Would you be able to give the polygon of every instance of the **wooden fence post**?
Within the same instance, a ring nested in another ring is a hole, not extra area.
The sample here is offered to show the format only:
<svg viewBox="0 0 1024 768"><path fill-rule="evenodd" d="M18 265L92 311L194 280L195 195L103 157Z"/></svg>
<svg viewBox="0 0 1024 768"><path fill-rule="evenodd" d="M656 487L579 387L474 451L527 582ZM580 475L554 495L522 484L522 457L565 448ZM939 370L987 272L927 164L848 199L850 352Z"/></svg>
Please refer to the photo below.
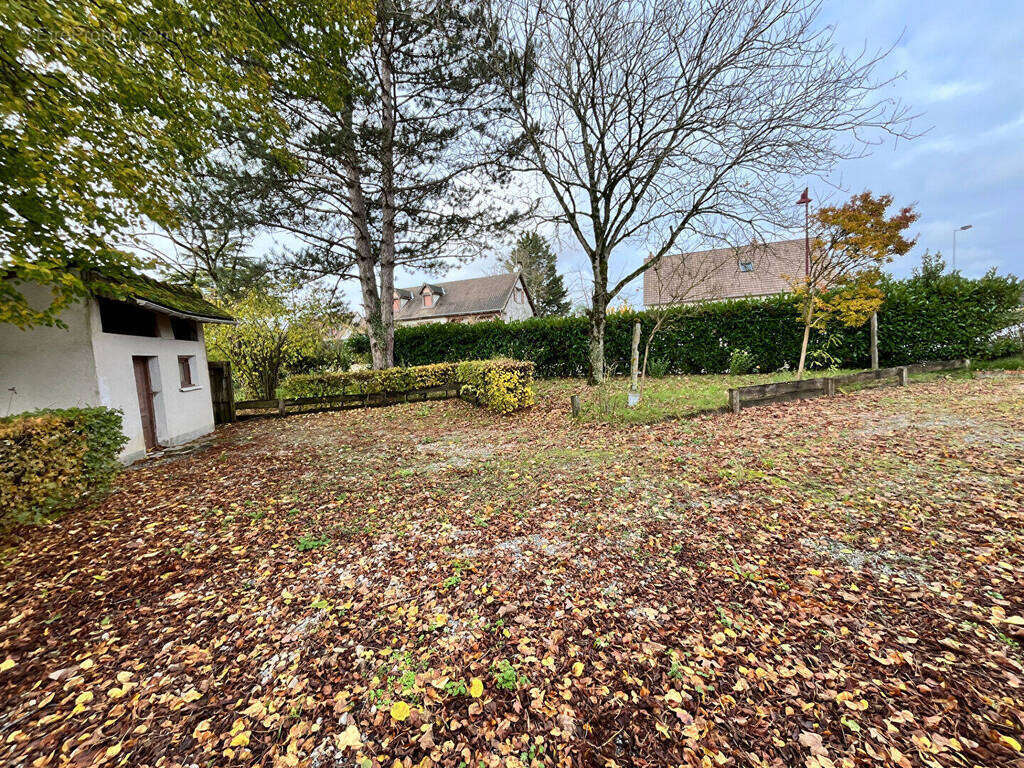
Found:
<svg viewBox="0 0 1024 768"><path fill-rule="evenodd" d="M579 396L574 394L570 397L571 410L573 418L579 418L581 410L580 400Z"/></svg>
<svg viewBox="0 0 1024 768"><path fill-rule="evenodd" d="M908 373L908 366L900 366L897 370L898 382L899 386L907 386L909 382Z"/></svg>
<svg viewBox="0 0 1024 768"><path fill-rule="evenodd" d="M826 397L834 397L836 392L836 382L834 378L829 377L825 379L825 393Z"/></svg>
<svg viewBox="0 0 1024 768"><path fill-rule="evenodd" d="M637 320L634 325L632 337L631 360L631 378L630 387L628 395L628 403L629 407L636 407L640 401L640 396L638 383L639 369L639 347L641 332L641 323Z"/></svg>
<svg viewBox="0 0 1024 768"><path fill-rule="evenodd" d="M285 402L283 398L279 398L277 404L277 410L279 416L286 416Z"/></svg>
<svg viewBox="0 0 1024 768"><path fill-rule="evenodd" d="M878 319L877 312L873 312L870 318L870 340L871 362L871 369L876 371L879 367L878 342Z"/></svg>
<svg viewBox="0 0 1024 768"><path fill-rule="evenodd" d="M740 391L735 388L729 388L729 398L731 409L734 414L739 414L741 410Z"/></svg>

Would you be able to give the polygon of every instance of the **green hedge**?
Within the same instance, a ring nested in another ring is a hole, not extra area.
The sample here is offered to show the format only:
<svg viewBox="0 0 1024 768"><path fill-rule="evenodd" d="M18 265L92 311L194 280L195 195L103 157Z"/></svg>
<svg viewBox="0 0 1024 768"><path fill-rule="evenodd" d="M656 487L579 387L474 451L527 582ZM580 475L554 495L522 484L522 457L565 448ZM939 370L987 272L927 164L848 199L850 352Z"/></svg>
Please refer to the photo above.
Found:
<svg viewBox="0 0 1024 768"><path fill-rule="evenodd" d="M442 363L408 367L396 367L388 369L290 375L277 390L282 398L318 397L347 394L397 394L431 386L445 386L458 387L461 396L500 413L507 413L532 405L534 401L532 386L534 363L507 359L492 359L479 361Z"/></svg>
<svg viewBox="0 0 1024 768"><path fill-rule="evenodd" d="M107 490L119 466L117 458L128 439L122 434L121 411L98 407L93 408L33 411L0 419L0 524L40 522Z"/></svg>
<svg viewBox="0 0 1024 768"><path fill-rule="evenodd" d="M886 299L879 315L879 346L881 364L891 366L927 360L982 356L989 349L993 334L1009 326L1020 303L1022 284L1016 278L991 275L971 280L956 274L944 275L926 274L903 280L884 280ZM652 343L651 359L663 362L668 373L715 373L728 371L733 352L746 349L756 370L771 371L797 364L803 330L791 299L780 297L723 301L673 309ZM395 359L402 365L415 366L450 361L504 357L533 361L537 375L544 377L571 377L587 373L588 322L585 317L539 318L505 324L499 321L470 324L432 324L395 329ZM608 315L605 348L606 362L617 373L628 372L633 321L640 319L645 336L656 320L650 312L631 312ZM844 367L863 367L869 363L869 332L867 327L830 329L830 351ZM349 341L355 353L369 351L365 335ZM824 342L824 337L815 334L812 350Z"/></svg>

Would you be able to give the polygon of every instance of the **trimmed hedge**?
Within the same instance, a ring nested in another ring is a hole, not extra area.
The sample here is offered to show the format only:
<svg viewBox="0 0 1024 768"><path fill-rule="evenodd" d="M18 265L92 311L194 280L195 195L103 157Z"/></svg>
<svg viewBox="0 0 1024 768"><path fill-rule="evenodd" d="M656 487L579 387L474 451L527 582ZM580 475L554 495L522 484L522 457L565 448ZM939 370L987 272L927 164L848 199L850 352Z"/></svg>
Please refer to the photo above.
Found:
<svg viewBox="0 0 1024 768"><path fill-rule="evenodd" d="M320 397L349 394L398 394L432 386L445 386L458 387L460 396L500 413L508 413L534 404L532 385L534 363L507 359L492 359L457 363L453 362L378 370L369 370L292 375L279 386L278 395L285 398Z"/></svg>
<svg viewBox="0 0 1024 768"><path fill-rule="evenodd" d="M40 522L81 503L85 499L106 491L119 466L117 458L128 439L123 435L120 411L97 407L93 408L32 411L0 419L0 524Z"/></svg>
<svg viewBox="0 0 1024 768"><path fill-rule="evenodd" d="M487 361L465 361L457 365L455 379L461 384L460 396L499 413L509 413L533 405L536 400L532 386L534 365L530 361L502 360L489 360Z"/></svg>
<svg viewBox="0 0 1024 768"><path fill-rule="evenodd" d="M894 366L926 360L984 356L994 334L1014 323L1014 311L1020 305L1022 284L1018 279L991 274L979 279L925 273L905 280L886 279L882 287L887 297L879 313L879 348L881 365ZM791 298L779 297L722 301L672 309L651 345L651 359L665 365L666 373L715 373L728 371L734 351L745 350L751 355L751 366L765 372L796 366L803 329ZM588 320L584 317L555 317L507 323L497 321L468 324L448 323L396 328L394 357L403 365L415 366L450 361L504 357L533 361L537 375L544 377L574 377L586 374L588 354ZM616 373L628 372L633 322L640 319L644 335L655 323L653 312L628 312L608 315L605 345L606 362ZM863 367L869 363L869 327L851 328L837 326L828 330L832 343L829 350L844 367ZM355 352L368 352L368 340L363 335L349 341ZM812 351L825 340L818 334L813 334Z"/></svg>

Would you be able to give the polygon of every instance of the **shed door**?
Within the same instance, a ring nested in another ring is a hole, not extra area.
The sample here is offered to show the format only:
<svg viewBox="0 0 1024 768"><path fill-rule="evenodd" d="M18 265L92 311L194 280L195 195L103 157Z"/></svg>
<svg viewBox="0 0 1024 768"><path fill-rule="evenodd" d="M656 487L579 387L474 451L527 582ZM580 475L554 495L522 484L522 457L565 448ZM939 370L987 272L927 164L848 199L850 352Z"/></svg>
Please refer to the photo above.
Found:
<svg viewBox="0 0 1024 768"><path fill-rule="evenodd" d="M132 357L145 444L147 451L152 450L157 446L153 401L153 394L150 375L148 357Z"/></svg>

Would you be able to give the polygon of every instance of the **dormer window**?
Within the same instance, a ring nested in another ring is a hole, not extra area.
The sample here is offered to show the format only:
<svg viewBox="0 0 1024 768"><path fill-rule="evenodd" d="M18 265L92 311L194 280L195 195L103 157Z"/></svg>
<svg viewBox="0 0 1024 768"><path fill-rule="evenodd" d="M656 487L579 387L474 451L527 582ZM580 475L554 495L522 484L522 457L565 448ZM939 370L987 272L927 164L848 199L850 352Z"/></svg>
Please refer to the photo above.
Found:
<svg viewBox="0 0 1024 768"><path fill-rule="evenodd" d="M396 314L400 309L400 299L396 297L393 301L393 310Z"/></svg>
<svg viewBox="0 0 1024 768"><path fill-rule="evenodd" d="M738 263L739 265L739 270L742 272L754 272L754 264L752 260L746 259L740 259Z"/></svg>
<svg viewBox="0 0 1024 768"><path fill-rule="evenodd" d="M426 291L423 295L423 305L425 308L429 308L433 306L433 300L434 298L432 294Z"/></svg>

